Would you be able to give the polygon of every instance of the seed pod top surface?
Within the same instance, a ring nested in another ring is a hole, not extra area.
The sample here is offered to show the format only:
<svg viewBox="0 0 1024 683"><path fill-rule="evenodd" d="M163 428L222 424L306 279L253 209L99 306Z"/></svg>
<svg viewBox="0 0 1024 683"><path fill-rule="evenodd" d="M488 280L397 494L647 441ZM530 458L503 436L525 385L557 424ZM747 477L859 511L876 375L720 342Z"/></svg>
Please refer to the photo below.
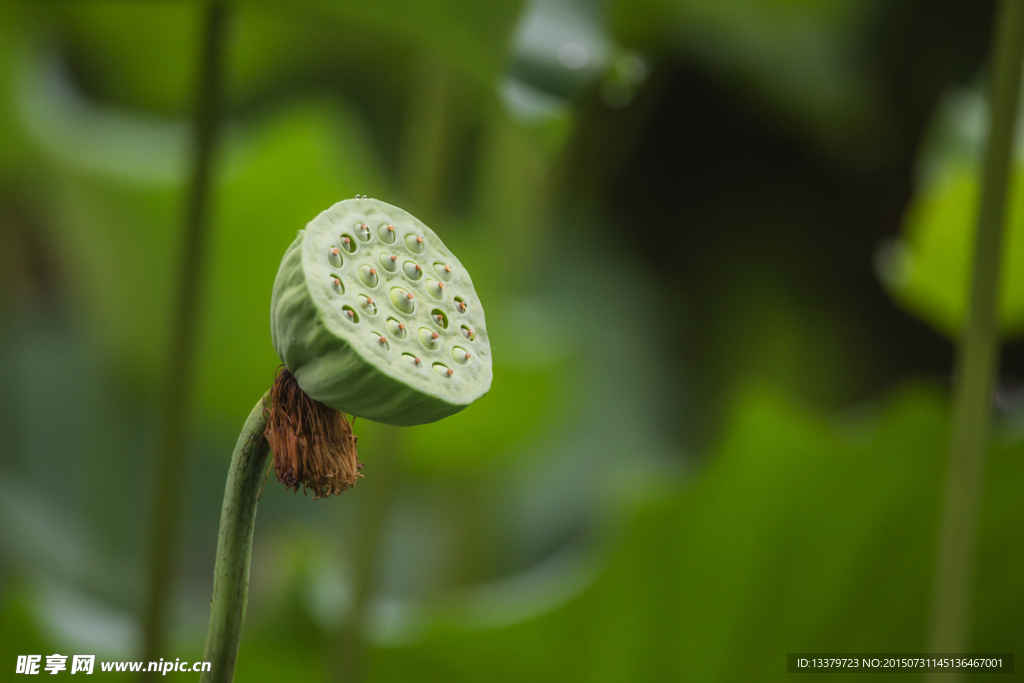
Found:
<svg viewBox="0 0 1024 683"><path fill-rule="evenodd" d="M352 199L339 202L312 220L287 249L276 278L271 302L271 327L275 349L304 392L316 400L341 411L388 424L411 425L433 422L463 409L489 390L492 378L491 357L484 315L468 272L431 229L404 210L373 199Z"/></svg>

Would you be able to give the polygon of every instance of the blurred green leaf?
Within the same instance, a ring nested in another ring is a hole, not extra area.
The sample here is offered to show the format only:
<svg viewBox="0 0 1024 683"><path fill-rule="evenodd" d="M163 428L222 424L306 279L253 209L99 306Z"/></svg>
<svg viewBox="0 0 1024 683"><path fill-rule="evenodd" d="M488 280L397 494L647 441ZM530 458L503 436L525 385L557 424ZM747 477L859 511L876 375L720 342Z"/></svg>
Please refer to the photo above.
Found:
<svg viewBox="0 0 1024 683"><path fill-rule="evenodd" d="M981 157L987 108L980 91L960 91L948 95L940 105L920 158L918 187L904 218L902 239L884 247L879 254L880 275L891 294L900 304L949 336L957 336L966 315L970 276L973 260ZM1015 150L1013 174L1009 194L1000 301L1000 316L1005 335L1015 336L1024 332L1024 146L1018 143Z"/></svg>
<svg viewBox="0 0 1024 683"><path fill-rule="evenodd" d="M455 623L440 624L419 644L375 651L372 680L399 680L413 672L430 672L440 680L473 680L484 670L492 681L718 680L722 681L787 680L784 653L795 651L920 651L924 647L946 447L946 406L936 391L909 387L860 416L834 420L811 414L773 391L757 390L745 394L708 469L683 493L650 505L638 515L617 547L608 571L588 593L547 615L504 629L471 631ZM1020 545L1007 542L1024 532L1019 506L1007 506L1006 491L1024 482L1023 442L1003 440L993 453L983 500L973 651L1020 651L1024 637L1018 618L1024 597L1016 578L1024 569Z"/></svg>
<svg viewBox="0 0 1024 683"><path fill-rule="evenodd" d="M473 0L379 0L369 3L352 0L302 0L300 6L317 15L336 18L439 56L489 84L494 82L504 63L508 38L523 0L490 0L484 3ZM257 6L266 0L252 0Z"/></svg>
<svg viewBox="0 0 1024 683"><path fill-rule="evenodd" d="M338 81L361 81L365 72L379 91L384 81L405 79L396 76L410 53L427 52L487 84L494 82L503 64L508 36L518 12L519 0L496 0L484 3L461 0L388 0L372 4L307 0L287 6L258 0L239 3L233 16L228 74L231 103L251 103L299 84L332 88ZM150 3L91 2L49 8L63 50L90 94L97 99L144 111L180 116L190 110L199 43L200 2Z"/></svg>
<svg viewBox="0 0 1024 683"><path fill-rule="evenodd" d="M653 52L672 50L707 67L711 77L727 85L738 97L757 100L757 105L765 105L776 121L799 135L806 135L827 148L857 157L884 148L881 95L867 70L865 38L877 1L841 0L642 0L613 3L612 24L615 36L627 46Z"/></svg>

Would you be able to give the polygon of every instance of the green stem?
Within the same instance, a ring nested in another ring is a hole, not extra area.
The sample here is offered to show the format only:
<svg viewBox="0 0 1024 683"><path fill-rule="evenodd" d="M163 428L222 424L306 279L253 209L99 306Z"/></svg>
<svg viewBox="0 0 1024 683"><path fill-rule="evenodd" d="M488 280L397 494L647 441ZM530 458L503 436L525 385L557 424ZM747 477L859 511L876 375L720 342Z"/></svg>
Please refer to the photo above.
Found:
<svg viewBox="0 0 1024 683"><path fill-rule="evenodd" d="M989 132L984 159L969 310L958 353L950 449L932 617L930 652L959 653L967 648L976 529L984 459L988 441L991 417L991 398L997 367L1000 336L998 310L1004 229L1014 132L1020 96L1021 69L1024 58L1024 0L1001 0L994 33Z"/></svg>
<svg viewBox="0 0 1024 683"><path fill-rule="evenodd" d="M207 223L213 154L218 134L223 86L225 30L228 11L220 0L212 0L207 6L202 46L201 69L197 87L193 125L193 166L187 201L184 238L177 288L177 298L170 328L169 360L161 409L161 424L157 459L153 525L151 532L147 592L143 621L143 659L153 662L165 654L168 605L174 581L178 554L184 445L190 408L190 382L193 367L202 275L206 254L205 228ZM143 674L143 680L155 680L155 674Z"/></svg>
<svg viewBox="0 0 1024 683"><path fill-rule="evenodd" d="M230 465L223 503L216 558L210 621L203 661L212 663L211 671L201 674L201 683L229 683L233 678L246 608L252 543L257 506L265 479L265 464L270 451L268 443L264 438L271 395L269 390L252 410L239 436Z"/></svg>

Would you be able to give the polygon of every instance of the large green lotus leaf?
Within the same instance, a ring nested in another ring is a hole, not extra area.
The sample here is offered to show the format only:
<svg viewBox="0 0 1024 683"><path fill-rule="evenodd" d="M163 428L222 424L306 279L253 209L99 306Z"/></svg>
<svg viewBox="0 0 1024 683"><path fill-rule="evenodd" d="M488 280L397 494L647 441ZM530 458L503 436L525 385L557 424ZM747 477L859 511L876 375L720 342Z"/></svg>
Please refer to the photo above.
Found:
<svg viewBox="0 0 1024 683"><path fill-rule="evenodd" d="M647 505L616 545L606 572L590 590L554 611L516 625L493 629L468 629L455 616L437 623L417 644L376 650L370 680L402 680L413 672L428 671L439 680L537 681L704 680L729 681L786 680L784 653L798 651L924 651L947 442L946 406L937 391L912 387L858 415L836 420L809 413L774 391L756 390L742 398L721 444L706 467L685 490ZM981 514L972 651L1020 651L1024 638L1019 618L1024 599L1017 577L1024 571L1024 552L1005 541L1024 532L1016 490L1024 483L1020 439L997 445L989 461Z"/></svg>
<svg viewBox="0 0 1024 683"><path fill-rule="evenodd" d="M920 158L917 190L905 214L901 238L880 252L879 265L881 279L897 302L946 334L956 337L965 319L973 260L978 205L981 151L986 107L979 92L956 92L946 97L940 105ZM1010 336L1024 332L1024 154L1018 144L1015 154L1006 224L999 311L1004 332Z"/></svg>

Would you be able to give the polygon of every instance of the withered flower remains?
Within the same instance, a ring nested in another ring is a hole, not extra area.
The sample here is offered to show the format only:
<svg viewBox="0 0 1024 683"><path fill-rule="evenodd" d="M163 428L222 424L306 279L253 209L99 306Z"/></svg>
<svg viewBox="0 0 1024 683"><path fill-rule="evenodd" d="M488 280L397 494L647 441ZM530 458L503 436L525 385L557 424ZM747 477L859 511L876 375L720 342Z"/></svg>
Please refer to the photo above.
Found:
<svg viewBox="0 0 1024 683"><path fill-rule="evenodd" d="M280 367L271 393L272 399L265 435L273 455L273 463L278 481L297 492L300 487L313 491L315 499L339 494L353 487L357 479L364 476L357 471L363 466L357 461L356 440L345 414L312 399L300 389L295 378L285 367Z"/></svg>

